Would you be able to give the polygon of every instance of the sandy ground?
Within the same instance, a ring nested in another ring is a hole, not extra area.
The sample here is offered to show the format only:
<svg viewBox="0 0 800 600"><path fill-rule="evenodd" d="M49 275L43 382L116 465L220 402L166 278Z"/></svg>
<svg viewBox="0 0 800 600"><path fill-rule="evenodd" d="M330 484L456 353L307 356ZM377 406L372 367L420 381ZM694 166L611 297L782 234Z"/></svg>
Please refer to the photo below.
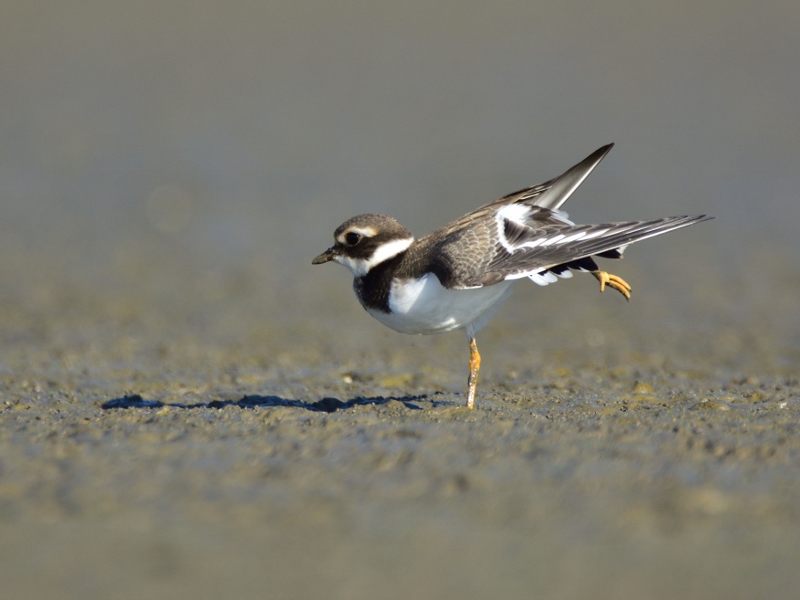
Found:
<svg viewBox="0 0 800 600"><path fill-rule="evenodd" d="M798 76L800 13L796 2L453 2L81 2L4 2L0 29L0 600L21 599L389 598L794 599L800 597L800 244ZM468 348L461 332L429 338L398 335L375 322L357 305L344 268L310 265L342 220L366 211L391 214L419 236L502 194L548 180L609 141L618 145L565 207L577 223L708 213L717 219L634 246L611 271L634 285L631 303L582 276L544 288L523 284L477 339L483 359L476 411L463 409Z"/></svg>
<svg viewBox="0 0 800 600"><path fill-rule="evenodd" d="M572 280L544 290L530 286L520 290L479 339L485 362L476 411L463 408L467 348L460 333L433 338L402 336L373 323L351 297L345 273L328 272L335 290L317 314L280 326L252 325L256 312L195 314L193 326L169 324L176 311L202 307L203 301L140 300L75 292L23 306L7 299L0 421L0 568L4 598L268 597L281 598L529 597L574 598L792 598L799 580L795 558L800 550L800 384L792 372L798 353L787 328L739 324L714 310L714 298L724 298L724 285L708 291L695 278L688 297L706 299L707 310L684 311L679 302L658 302L659 284L629 263L625 272L639 278L630 306L616 295L597 295L594 280ZM777 314L791 315L793 282L785 279L785 301L770 305ZM743 287L744 299L756 305L759 286Z"/></svg>

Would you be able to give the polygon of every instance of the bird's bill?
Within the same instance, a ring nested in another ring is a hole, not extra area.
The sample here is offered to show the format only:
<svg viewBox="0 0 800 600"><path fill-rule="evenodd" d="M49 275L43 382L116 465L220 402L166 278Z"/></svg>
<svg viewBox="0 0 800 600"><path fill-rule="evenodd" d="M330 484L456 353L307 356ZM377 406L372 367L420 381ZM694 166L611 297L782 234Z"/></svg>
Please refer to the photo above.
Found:
<svg viewBox="0 0 800 600"><path fill-rule="evenodd" d="M316 265L317 264L322 264L334 260L336 253L334 248L330 248L312 260L312 264Z"/></svg>

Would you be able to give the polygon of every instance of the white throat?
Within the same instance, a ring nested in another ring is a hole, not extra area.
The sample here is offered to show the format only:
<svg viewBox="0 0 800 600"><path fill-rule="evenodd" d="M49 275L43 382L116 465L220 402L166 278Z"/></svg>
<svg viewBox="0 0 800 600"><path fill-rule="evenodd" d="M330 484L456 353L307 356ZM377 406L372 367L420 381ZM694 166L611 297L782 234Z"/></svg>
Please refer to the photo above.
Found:
<svg viewBox="0 0 800 600"><path fill-rule="evenodd" d="M397 239L378 246L372 256L368 259L356 259L341 255L334 257L335 261L345 266L350 270L354 277L363 277L374 267L394 257L408 249L415 239L411 238Z"/></svg>

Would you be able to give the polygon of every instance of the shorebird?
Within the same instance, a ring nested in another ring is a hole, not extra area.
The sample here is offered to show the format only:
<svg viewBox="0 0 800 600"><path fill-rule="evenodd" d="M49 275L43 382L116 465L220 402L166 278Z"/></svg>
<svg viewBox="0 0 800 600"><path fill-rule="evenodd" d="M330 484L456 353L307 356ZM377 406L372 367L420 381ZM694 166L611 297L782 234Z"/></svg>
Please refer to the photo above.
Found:
<svg viewBox="0 0 800 600"><path fill-rule="evenodd" d="M466 329L470 352L466 405L474 408L478 374L481 363L475 336L488 322L511 292L517 280L527 278L542 286L570 277L573 271L591 273L599 282L601 293L607 285L630 300L632 287L620 277L600 269L593 258L620 259L629 244L710 219L706 215L666 217L652 220L576 225L559 209L614 146L610 144L599 149L560 176L543 183L501 197L418 239L393 217L377 214L358 215L342 223L334 232L335 244L313 260L312 265L334 261L347 267L353 275L355 293L365 310L380 322L399 332L411 334L436 334L459 329Z"/></svg>

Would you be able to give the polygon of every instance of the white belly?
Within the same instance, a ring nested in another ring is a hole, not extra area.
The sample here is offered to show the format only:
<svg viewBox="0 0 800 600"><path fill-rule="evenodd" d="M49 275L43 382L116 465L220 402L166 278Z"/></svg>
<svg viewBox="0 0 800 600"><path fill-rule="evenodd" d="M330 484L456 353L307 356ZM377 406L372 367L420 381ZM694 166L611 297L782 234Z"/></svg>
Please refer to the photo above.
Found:
<svg viewBox="0 0 800 600"><path fill-rule="evenodd" d="M473 333L484 326L511 292L515 281L504 281L488 287L465 290L451 290L443 287L434 274L429 274L416 281L409 282L404 285L393 285L390 294L389 303L390 313L367 309L370 314L385 325L397 331L412 334L432 334L450 331L461 328L468 328Z"/></svg>

